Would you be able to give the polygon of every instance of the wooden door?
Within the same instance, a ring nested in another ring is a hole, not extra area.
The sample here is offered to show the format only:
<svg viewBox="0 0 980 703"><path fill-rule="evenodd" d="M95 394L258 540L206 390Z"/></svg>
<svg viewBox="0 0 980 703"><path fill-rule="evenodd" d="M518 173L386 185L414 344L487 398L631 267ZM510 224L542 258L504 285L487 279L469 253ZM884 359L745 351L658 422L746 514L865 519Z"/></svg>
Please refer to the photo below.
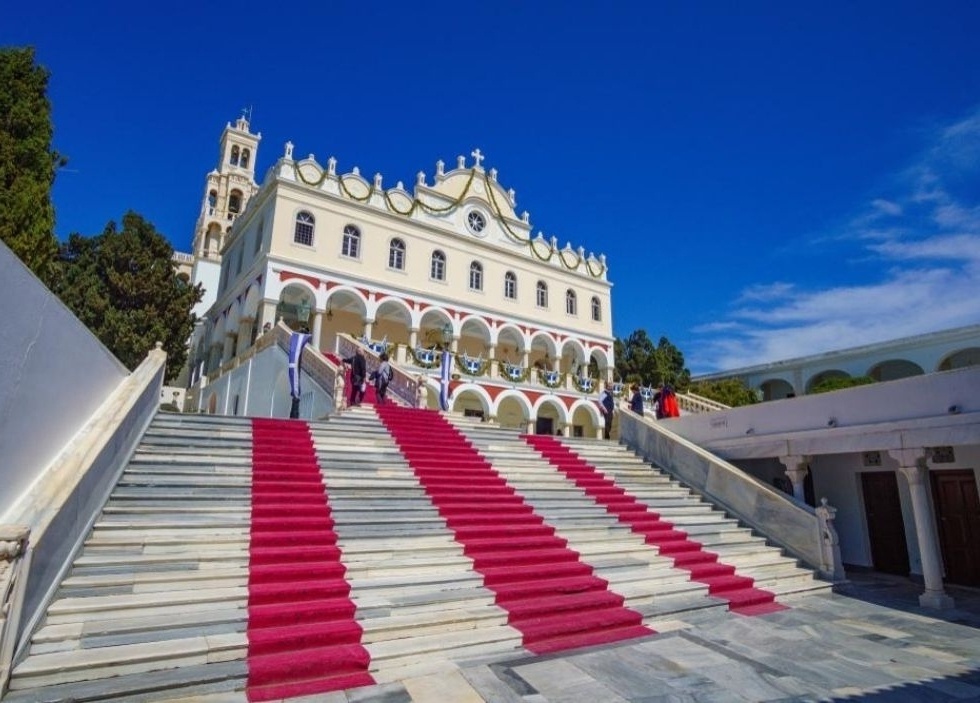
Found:
<svg viewBox="0 0 980 703"><path fill-rule="evenodd" d="M905 531L898 488L897 475L893 472L865 472L861 474L865 510L874 569L881 572L907 576L910 570Z"/></svg>
<svg viewBox="0 0 980 703"><path fill-rule="evenodd" d="M976 478L972 470L930 471L934 502L939 531L939 539L946 572L946 580L951 583L972 586L980 586L980 504Z"/></svg>

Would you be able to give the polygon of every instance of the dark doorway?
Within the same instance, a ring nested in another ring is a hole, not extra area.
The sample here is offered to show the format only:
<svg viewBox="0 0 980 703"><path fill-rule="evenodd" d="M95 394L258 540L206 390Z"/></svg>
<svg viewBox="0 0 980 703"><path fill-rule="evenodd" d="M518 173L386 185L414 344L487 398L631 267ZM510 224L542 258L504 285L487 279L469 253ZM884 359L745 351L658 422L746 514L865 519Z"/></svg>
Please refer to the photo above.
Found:
<svg viewBox="0 0 980 703"><path fill-rule="evenodd" d="M552 418L544 417L537 417L535 425L535 433L541 435L554 435L554 422Z"/></svg>
<svg viewBox="0 0 980 703"><path fill-rule="evenodd" d="M906 538L896 475L894 472L865 472L861 474L865 510L874 570L905 576L910 572Z"/></svg>
<svg viewBox="0 0 980 703"><path fill-rule="evenodd" d="M975 474L972 470L930 471L941 549L948 582L968 586L980 586L980 502Z"/></svg>

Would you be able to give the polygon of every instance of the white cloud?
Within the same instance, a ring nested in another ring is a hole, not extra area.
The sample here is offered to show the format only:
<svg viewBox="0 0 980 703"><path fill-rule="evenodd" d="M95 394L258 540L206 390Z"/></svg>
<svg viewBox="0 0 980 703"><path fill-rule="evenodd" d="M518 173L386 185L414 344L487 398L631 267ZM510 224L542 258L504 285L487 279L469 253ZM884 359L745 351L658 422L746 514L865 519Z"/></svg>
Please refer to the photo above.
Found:
<svg viewBox="0 0 980 703"><path fill-rule="evenodd" d="M980 109L965 119L935 130L927 150L890 184L891 191L873 199L839 231L823 237L821 242L847 243L852 249L847 260L863 262L859 270L876 272L876 280L840 283L821 289L807 290L786 282L761 282L748 286L737 296L735 306L722 321L693 330L705 338L688 362L694 373L753 365L898 338L980 322Z"/></svg>
<svg viewBox="0 0 980 703"><path fill-rule="evenodd" d="M881 198L879 198L872 201L871 205L874 210L884 215L896 216L902 214L902 207L900 204Z"/></svg>
<svg viewBox="0 0 980 703"><path fill-rule="evenodd" d="M759 284L750 286L741 292L737 302L754 301L769 301L787 297L793 291L793 284L789 283L776 282L769 284Z"/></svg>

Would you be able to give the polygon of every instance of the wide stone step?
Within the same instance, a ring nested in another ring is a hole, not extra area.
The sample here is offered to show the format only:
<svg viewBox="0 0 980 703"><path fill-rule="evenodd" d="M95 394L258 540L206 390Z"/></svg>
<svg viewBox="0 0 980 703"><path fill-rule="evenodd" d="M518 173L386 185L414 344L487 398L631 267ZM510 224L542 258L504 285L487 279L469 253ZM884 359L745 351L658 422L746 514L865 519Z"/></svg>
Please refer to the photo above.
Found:
<svg viewBox="0 0 980 703"><path fill-rule="evenodd" d="M105 703L132 703L136 701L169 701L181 699L186 703L228 703L235 700L245 701L243 692L237 697L225 697L231 692L244 690L247 671L244 659L197 665L187 665L156 671L120 675L89 681L67 683L10 692L4 697L4 703L36 703L40 701L99 701Z"/></svg>
<svg viewBox="0 0 980 703"><path fill-rule="evenodd" d="M230 634L141 643L44 654L29 657L16 667L10 685L12 692L28 688L89 681L116 676L151 672L242 658L247 648L247 641L243 632Z"/></svg>

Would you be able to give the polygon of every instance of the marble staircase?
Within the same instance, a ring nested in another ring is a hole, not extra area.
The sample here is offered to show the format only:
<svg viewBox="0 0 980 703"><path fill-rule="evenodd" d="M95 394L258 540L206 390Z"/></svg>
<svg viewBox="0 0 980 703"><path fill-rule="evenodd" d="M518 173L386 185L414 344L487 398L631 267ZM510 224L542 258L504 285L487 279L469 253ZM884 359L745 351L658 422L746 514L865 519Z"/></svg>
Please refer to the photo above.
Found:
<svg viewBox="0 0 980 703"><path fill-rule="evenodd" d="M249 418L160 414L154 419L33 636L26 656L16 665L4 703L45 700L157 701L245 690L248 679L249 550L251 530L252 427ZM371 407L361 407L309 425L341 556L374 682L383 683L527 653L519 632L480 575ZM727 607L689 577L545 462L515 432L459 420L456 425L499 474L610 587L654 629L657 620L695 609ZM624 449L609 442L564 439L566 444L629 492L651 505L761 586L780 596L830 588L776 549Z"/></svg>

